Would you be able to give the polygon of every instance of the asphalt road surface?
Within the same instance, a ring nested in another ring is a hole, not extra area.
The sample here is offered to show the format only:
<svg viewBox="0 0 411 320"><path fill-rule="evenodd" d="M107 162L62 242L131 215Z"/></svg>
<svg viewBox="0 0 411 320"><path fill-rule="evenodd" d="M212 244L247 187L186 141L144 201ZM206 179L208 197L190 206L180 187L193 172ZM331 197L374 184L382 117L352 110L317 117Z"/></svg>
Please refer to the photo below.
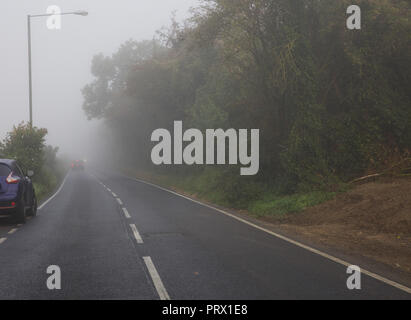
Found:
<svg viewBox="0 0 411 320"><path fill-rule="evenodd" d="M362 275L362 290L347 290L347 267L256 228L210 208L163 190L120 175L87 171L69 173L60 191L39 212L37 217L29 220L24 226L14 226L6 219L0 219L0 299L214 299L253 299L411 299L410 294L367 275ZM53 264L61 269L61 290L50 290L47 286L47 268Z"/></svg>

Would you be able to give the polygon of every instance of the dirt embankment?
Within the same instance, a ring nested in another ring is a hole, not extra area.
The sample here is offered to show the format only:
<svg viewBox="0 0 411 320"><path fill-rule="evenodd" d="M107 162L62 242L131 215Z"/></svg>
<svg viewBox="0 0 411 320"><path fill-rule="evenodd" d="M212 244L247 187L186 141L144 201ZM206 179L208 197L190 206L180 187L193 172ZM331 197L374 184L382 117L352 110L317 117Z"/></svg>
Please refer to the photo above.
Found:
<svg viewBox="0 0 411 320"><path fill-rule="evenodd" d="M285 231L298 234L311 241L328 247L335 248L349 255L363 257L389 266L404 273L411 278L411 179L405 178L390 181L372 182L357 186L347 193L339 195L336 199L308 209L300 214L289 215L286 219L279 221L269 219Z"/></svg>

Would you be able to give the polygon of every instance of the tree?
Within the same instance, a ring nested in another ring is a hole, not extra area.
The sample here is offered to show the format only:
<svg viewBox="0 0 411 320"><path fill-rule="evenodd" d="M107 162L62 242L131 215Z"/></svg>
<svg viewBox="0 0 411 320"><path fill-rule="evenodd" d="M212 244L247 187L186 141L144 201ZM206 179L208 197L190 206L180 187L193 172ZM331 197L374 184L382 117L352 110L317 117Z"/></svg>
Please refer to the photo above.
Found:
<svg viewBox="0 0 411 320"><path fill-rule="evenodd" d="M1 143L0 150L1 157L15 159L22 166L23 170L32 170L35 172L40 173L43 166L45 145L45 137L47 134L47 129L32 127L28 124L21 123L17 126L14 126L13 130L9 132L3 142Z"/></svg>
<svg viewBox="0 0 411 320"><path fill-rule="evenodd" d="M95 79L83 92L85 99L84 110L90 118L104 118L112 130L118 152L131 160L130 165L150 165L150 133L157 128L171 129L174 120L183 120L185 124L204 130L208 128L258 128L261 134L260 175L254 178L259 182L287 192L325 187L386 166L396 157L409 153L411 146L411 94L408 86L411 81L411 6L408 0L358 0L357 4L363 9L363 27L360 32L346 28L347 9L351 0L204 0L189 20L181 25L173 21L170 29L162 33L162 41L142 42L127 41L112 57L95 56L92 69ZM231 171L222 169L222 180L230 181ZM201 171L185 167L175 169L185 173Z"/></svg>

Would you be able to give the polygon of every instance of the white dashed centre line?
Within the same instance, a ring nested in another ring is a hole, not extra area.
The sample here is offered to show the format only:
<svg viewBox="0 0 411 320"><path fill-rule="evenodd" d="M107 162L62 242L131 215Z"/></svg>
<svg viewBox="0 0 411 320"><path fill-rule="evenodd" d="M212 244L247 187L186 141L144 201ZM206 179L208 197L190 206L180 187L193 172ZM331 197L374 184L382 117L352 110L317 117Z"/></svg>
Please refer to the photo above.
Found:
<svg viewBox="0 0 411 320"><path fill-rule="evenodd" d="M0 238L0 244L4 243L7 239L8 238Z"/></svg>
<svg viewBox="0 0 411 320"><path fill-rule="evenodd" d="M161 300L170 300L170 298L157 271L150 257L143 257L143 259L145 263L153 282L156 290Z"/></svg>
<svg viewBox="0 0 411 320"><path fill-rule="evenodd" d="M18 229L16 228L11 229L8 233L8 234L12 234L16 232Z"/></svg>
<svg viewBox="0 0 411 320"><path fill-rule="evenodd" d="M116 198L117 201L122 207L123 203L120 198Z"/></svg>
<svg viewBox="0 0 411 320"><path fill-rule="evenodd" d="M118 198L117 193L116 195L113 191L112 193L113 197Z"/></svg>
<svg viewBox="0 0 411 320"><path fill-rule="evenodd" d="M123 207L122 209L126 218L128 219L132 218L131 217L127 209Z"/></svg>
<svg viewBox="0 0 411 320"><path fill-rule="evenodd" d="M143 241L140 234L139 233L136 226L134 225L136 224L130 224L130 229L131 227L134 236L138 244L143 244Z"/></svg>

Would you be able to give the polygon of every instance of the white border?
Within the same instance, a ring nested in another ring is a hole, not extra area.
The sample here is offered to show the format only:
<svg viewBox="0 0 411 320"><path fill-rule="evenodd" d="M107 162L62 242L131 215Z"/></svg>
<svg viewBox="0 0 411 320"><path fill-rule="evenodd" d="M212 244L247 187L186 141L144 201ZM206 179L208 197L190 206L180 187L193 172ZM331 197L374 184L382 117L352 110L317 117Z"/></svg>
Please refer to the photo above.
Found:
<svg viewBox="0 0 411 320"><path fill-rule="evenodd" d="M67 178L69 174L69 172L68 172L65 177L62 183L59 188L56 192L55 194L54 194L48 199L39 206L37 210L42 210L49 202L55 198L62 189L65 184Z"/></svg>
<svg viewBox="0 0 411 320"><path fill-rule="evenodd" d="M147 256L148 257L143 257L143 259L145 263L150 275L153 282L156 290L159 296L160 300L171 300L169 295L166 290L162 281L152 261L151 257Z"/></svg>

